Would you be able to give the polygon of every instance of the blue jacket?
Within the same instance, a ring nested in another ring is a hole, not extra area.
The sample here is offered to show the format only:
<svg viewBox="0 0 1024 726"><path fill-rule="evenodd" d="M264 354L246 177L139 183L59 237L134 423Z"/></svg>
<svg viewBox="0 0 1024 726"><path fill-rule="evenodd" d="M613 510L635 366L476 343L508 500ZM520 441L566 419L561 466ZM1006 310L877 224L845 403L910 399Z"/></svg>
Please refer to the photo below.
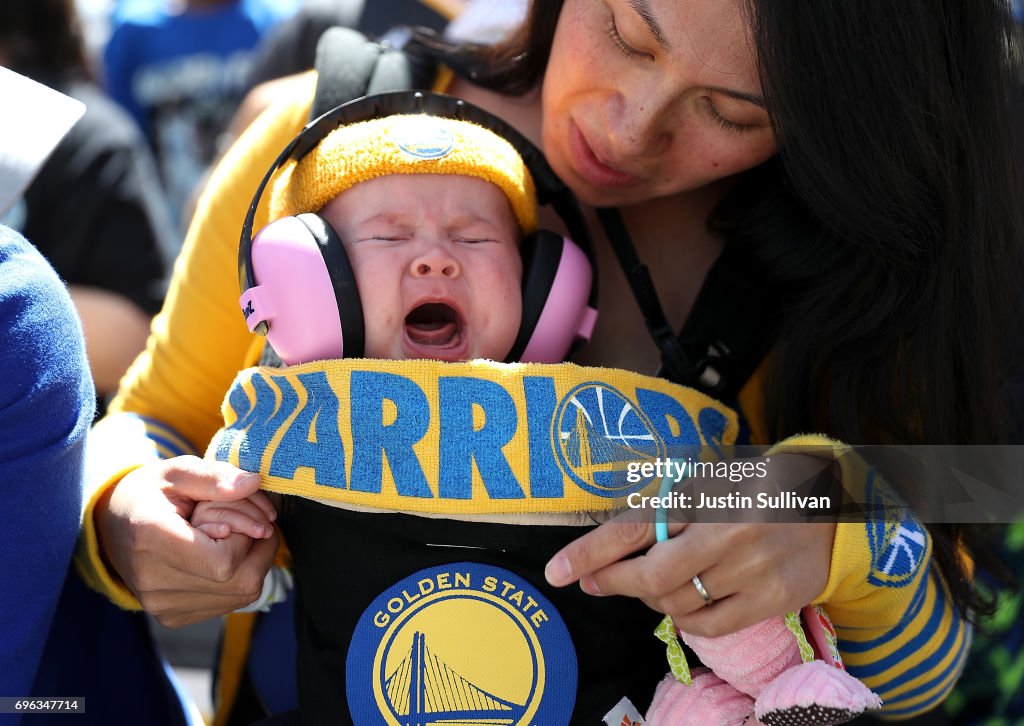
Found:
<svg viewBox="0 0 1024 726"><path fill-rule="evenodd" d="M0 545L5 561L2 593L0 597L0 694L18 696L29 694L78 533L81 506L85 435L94 414L95 397L79 321L64 286L40 253L9 228L0 226L0 485L5 496L4 526L0 529Z"/></svg>
<svg viewBox="0 0 1024 726"><path fill-rule="evenodd" d="M85 697L86 715L71 717L79 724L185 724L180 703L152 643L143 614L123 611L85 587L70 565L82 508L85 437L95 411L95 396L78 317L62 282L43 256L14 231L0 225L0 489L5 495L5 517L0 532L0 548L5 560L0 598L0 696ZM0 715L0 724L19 723L19 715ZM50 721L45 715L25 720L33 725ZM63 723L67 716L55 715L51 719Z"/></svg>

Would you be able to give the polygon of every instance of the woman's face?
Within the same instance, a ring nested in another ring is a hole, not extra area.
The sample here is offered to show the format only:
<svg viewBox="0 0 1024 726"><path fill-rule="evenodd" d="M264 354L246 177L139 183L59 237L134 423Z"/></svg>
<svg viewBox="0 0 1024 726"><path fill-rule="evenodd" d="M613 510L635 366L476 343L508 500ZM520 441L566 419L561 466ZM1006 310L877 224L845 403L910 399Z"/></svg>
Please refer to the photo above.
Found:
<svg viewBox="0 0 1024 726"><path fill-rule="evenodd" d="M543 85L543 148L554 170L586 203L597 206L621 206L699 188L763 162L776 152L775 140L763 102L749 26L737 0L566 0L560 16Z"/></svg>

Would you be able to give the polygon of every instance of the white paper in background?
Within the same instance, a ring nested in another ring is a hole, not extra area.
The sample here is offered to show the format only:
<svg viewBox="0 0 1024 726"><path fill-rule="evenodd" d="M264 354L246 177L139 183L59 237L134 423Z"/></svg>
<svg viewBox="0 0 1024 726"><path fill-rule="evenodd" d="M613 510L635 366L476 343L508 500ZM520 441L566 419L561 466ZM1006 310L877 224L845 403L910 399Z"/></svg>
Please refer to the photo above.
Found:
<svg viewBox="0 0 1024 726"><path fill-rule="evenodd" d="M645 721L639 713L628 697L623 697L609 713L604 716L602 723L608 726L645 726Z"/></svg>
<svg viewBox="0 0 1024 726"><path fill-rule="evenodd" d="M23 192L56 145L85 112L84 104L10 70L0 66L0 218L6 213Z"/></svg>

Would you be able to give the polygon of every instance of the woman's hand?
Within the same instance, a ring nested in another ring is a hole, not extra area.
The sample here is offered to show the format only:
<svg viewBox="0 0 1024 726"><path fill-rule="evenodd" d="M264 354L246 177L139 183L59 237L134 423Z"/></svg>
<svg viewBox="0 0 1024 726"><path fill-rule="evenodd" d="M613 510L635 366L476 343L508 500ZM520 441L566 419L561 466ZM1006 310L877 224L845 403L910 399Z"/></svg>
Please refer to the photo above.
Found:
<svg viewBox="0 0 1024 726"><path fill-rule="evenodd" d="M656 544L650 510L629 510L567 545L549 561L545 574L551 585L562 586L578 581L585 592L594 596L621 595L636 597L656 611L670 615L678 628L688 633L708 637L722 636L771 617L801 608L822 593L827 581L836 524L786 523L702 523L669 525L670 540ZM697 575L714 602L707 607L691 578Z"/></svg>
<svg viewBox="0 0 1024 726"><path fill-rule="evenodd" d="M279 543L276 532L270 536L255 520L251 524L253 531L215 540L188 524L197 501L233 501L250 496L260 488L259 477L222 462L207 461L191 456L183 456L147 465L128 474L97 502L95 516L102 551L107 562L139 600L145 610L167 627L178 627L224 614L253 602L259 596L265 575L273 561ZM271 521L276 515L272 509L264 512ZM253 498L270 506L268 498Z"/></svg>

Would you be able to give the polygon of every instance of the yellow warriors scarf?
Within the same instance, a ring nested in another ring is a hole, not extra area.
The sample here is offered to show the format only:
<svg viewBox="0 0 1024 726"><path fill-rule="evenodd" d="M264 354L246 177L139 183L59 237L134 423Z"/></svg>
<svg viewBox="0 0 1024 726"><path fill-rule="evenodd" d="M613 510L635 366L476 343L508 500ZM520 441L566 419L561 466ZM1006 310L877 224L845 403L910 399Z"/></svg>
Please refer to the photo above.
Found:
<svg viewBox="0 0 1024 726"><path fill-rule="evenodd" d="M222 406L226 425L213 440L208 455L262 475L264 489L366 507L442 514L580 512L625 508L632 494L656 492L659 482L643 464L670 457L700 458L736 441L738 422L734 412L706 395L657 378L614 369L581 367L571 364L509 364L486 361L457 362L350 359L314 362L281 369L261 367L244 370L237 376Z"/></svg>

